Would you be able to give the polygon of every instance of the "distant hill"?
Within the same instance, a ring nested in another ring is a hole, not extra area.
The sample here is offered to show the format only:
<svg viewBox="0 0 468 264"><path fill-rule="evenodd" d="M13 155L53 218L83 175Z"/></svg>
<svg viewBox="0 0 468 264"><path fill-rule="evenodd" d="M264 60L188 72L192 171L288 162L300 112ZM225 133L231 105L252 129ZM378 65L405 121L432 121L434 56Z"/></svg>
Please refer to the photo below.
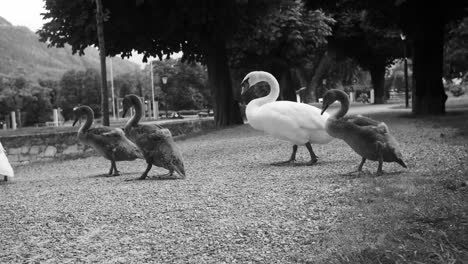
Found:
<svg viewBox="0 0 468 264"><path fill-rule="evenodd" d="M38 41L39 37L33 32L26 27L18 26L14 26L4 18L0 17L0 76L11 77L22 76L29 80L34 81L41 79L54 79L59 80L63 73L71 69L83 70L86 68L94 68L99 69L100 65L99 60L99 54L98 50L91 47L87 48L84 56L72 55L71 47L67 46L63 48L48 48L46 44ZM117 57L113 60L114 76L124 73L132 72L139 69L138 65L130 61L121 59Z"/></svg>

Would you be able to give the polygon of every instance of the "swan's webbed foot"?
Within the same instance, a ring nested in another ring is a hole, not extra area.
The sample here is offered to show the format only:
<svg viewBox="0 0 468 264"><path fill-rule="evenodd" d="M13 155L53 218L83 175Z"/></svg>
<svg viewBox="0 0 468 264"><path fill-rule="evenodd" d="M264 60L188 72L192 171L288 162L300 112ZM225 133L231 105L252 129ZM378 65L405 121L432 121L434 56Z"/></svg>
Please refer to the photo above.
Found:
<svg viewBox="0 0 468 264"><path fill-rule="evenodd" d="M271 163L271 165L276 166L286 166L295 165L296 154L298 147L297 145L293 145L293 151L291 155L289 160L280 162Z"/></svg>
<svg viewBox="0 0 468 264"><path fill-rule="evenodd" d="M120 171L117 170L116 169L112 175L113 176L120 176L121 175Z"/></svg>
<svg viewBox="0 0 468 264"><path fill-rule="evenodd" d="M307 166L311 166L316 164L318 161L317 157L313 159L312 159L308 162L306 164Z"/></svg>

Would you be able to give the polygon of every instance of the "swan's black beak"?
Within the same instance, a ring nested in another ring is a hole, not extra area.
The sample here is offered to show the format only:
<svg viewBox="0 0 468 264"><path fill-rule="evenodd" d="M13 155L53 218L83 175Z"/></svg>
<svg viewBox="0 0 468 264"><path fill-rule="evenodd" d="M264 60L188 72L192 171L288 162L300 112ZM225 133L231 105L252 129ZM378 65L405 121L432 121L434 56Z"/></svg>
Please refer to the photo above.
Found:
<svg viewBox="0 0 468 264"><path fill-rule="evenodd" d="M74 127L76 123L77 123L79 119L80 118L76 117L73 123L73 125Z"/></svg>
<svg viewBox="0 0 468 264"><path fill-rule="evenodd" d="M124 109L122 114L122 118L125 117L126 114L128 110L126 109Z"/></svg>
<svg viewBox="0 0 468 264"><path fill-rule="evenodd" d="M250 87L249 83L249 79L248 78L242 82L241 85L241 95L243 95Z"/></svg>
<svg viewBox="0 0 468 264"><path fill-rule="evenodd" d="M323 104L321 114L322 116L323 114L329 106L328 104Z"/></svg>

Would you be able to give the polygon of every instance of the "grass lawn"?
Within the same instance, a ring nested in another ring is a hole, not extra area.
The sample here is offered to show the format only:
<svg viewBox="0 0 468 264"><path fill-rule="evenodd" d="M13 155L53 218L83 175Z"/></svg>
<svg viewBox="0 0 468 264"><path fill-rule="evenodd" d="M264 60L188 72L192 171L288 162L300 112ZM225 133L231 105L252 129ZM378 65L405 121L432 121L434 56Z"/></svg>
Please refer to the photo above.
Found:
<svg viewBox="0 0 468 264"><path fill-rule="evenodd" d="M289 158L291 145L256 131L246 125L215 131L177 141L184 155L187 178L183 180L163 180L153 177L144 181L127 181L137 178L145 169L144 161L121 162L117 165L124 175L117 177L104 177L110 163L100 157L36 164L16 168L16 178L8 182L0 182L0 263L67 263L95 262L100 263L201 263L468 263L468 112L466 99L450 99L448 115L439 117L413 118L403 109L372 114L374 118L384 121L399 141L408 169L395 164L384 163L385 175L376 177L377 162L367 162L361 175L349 174L357 167L361 159L343 141L335 140L328 144L312 146L319 157L319 163L313 167L301 166L276 167L269 164ZM297 154L300 161L308 159L307 151L301 146ZM153 169L149 175L164 174L164 169Z"/></svg>

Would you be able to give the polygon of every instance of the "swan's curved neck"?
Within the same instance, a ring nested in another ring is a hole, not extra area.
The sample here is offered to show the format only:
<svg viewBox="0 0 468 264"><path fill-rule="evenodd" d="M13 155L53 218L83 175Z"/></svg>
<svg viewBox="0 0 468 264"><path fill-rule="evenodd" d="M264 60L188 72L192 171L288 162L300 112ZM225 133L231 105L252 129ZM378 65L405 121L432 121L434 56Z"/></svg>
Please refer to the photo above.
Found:
<svg viewBox="0 0 468 264"><path fill-rule="evenodd" d="M341 105L339 111L338 111L334 114L334 118L338 118L337 119L345 116L349 109L349 104L350 104L348 96L343 92L338 92L336 97L337 101L339 101Z"/></svg>
<svg viewBox="0 0 468 264"><path fill-rule="evenodd" d="M126 126L134 126L138 125L140 118L141 120L143 110L143 106L140 99L139 98L135 96L131 96L130 99L135 110L135 113L129 121L128 121Z"/></svg>
<svg viewBox="0 0 468 264"><path fill-rule="evenodd" d="M86 120L80 128L79 131L80 132L82 133L88 131L91 126L93 122L94 116L92 109L88 107L83 107L84 113L85 111L86 119Z"/></svg>
<svg viewBox="0 0 468 264"><path fill-rule="evenodd" d="M275 77L272 75L268 75L264 77L264 81L268 83L270 87L270 91L268 95L267 96L255 99L250 102L249 105L251 104L258 107L267 103L273 102L278 98L279 94L279 84Z"/></svg>

